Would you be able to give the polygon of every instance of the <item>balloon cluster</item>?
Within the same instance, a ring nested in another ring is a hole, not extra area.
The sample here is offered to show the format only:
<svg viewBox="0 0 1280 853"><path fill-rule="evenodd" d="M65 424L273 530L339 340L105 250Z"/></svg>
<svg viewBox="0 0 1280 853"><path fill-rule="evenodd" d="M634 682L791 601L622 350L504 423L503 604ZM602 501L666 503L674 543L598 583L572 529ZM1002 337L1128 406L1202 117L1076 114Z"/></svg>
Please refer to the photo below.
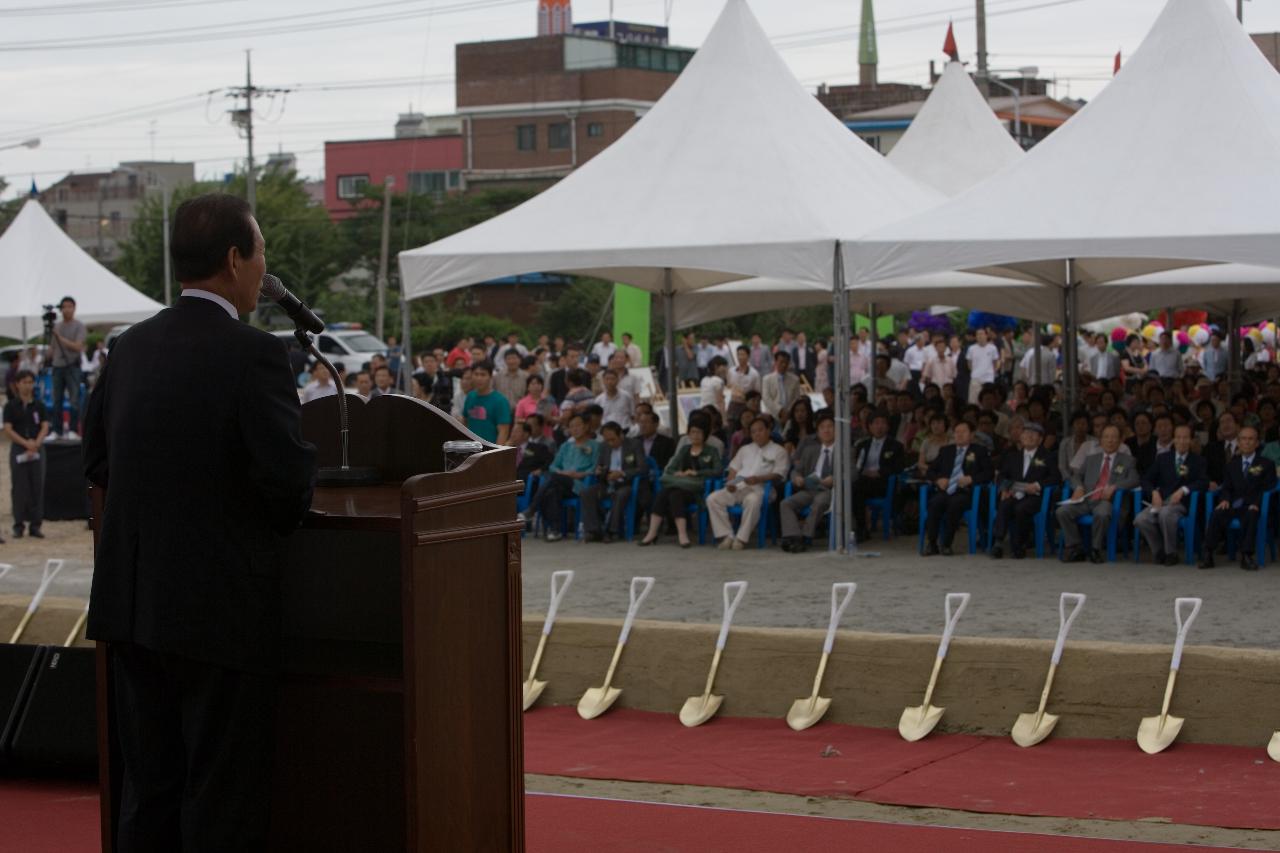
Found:
<svg viewBox="0 0 1280 853"><path fill-rule="evenodd" d="M1276 345L1277 329L1275 322L1268 321L1255 327L1243 327L1239 330L1241 338L1248 338L1257 346L1265 345L1272 348Z"/></svg>
<svg viewBox="0 0 1280 853"><path fill-rule="evenodd" d="M1110 332L1110 340L1112 348L1118 353L1122 353L1126 348L1126 342L1130 331L1122 326L1118 326Z"/></svg>
<svg viewBox="0 0 1280 853"><path fill-rule="evenodd" d="M1191 344L1191 338L1187 332L1179 330L1175 335L1175 342L1180 353L1185 355Z"/></svg>
<svg viewBox="0 0 1280 853"><path fill-rule="evenodd" d="M1204 347L1208 345L1211 335L1211 329L1201 324L1195 324L1189 327L1186 334L1190 339L1191 343L1198 347Z"/></svg>
<svg viewBox="0 0 1280 853"><path fill-rule="evenodd" d="M1160 334L1165 331L1164 327L1161 323L1152 321L1141 329L1141 336L1148 341L1153 342L1157 340Z"/></svg>

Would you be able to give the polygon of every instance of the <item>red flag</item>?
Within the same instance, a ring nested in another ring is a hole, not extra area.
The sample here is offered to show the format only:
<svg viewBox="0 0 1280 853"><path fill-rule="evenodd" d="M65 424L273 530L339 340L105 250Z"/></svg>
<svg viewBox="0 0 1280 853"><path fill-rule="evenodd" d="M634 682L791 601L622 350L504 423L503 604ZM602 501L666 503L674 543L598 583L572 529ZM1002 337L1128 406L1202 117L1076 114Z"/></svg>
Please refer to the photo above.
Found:
<svg viewBox="0 0 1280 853"><path fill-rule="evenodd" d="M1118 74L1121 69L1122 63L1122 59L1121 52L1117 51L1114 62L1114 66L1113 75Z"/></svg>
<svg viewBox="0 0 1280 853"><path fill-rule="evenodd" d="M952 61L959 61L959 56L958 49L953 29L953 25L949 23L946 37L943 47L943 52L948 55Z"/></svg>

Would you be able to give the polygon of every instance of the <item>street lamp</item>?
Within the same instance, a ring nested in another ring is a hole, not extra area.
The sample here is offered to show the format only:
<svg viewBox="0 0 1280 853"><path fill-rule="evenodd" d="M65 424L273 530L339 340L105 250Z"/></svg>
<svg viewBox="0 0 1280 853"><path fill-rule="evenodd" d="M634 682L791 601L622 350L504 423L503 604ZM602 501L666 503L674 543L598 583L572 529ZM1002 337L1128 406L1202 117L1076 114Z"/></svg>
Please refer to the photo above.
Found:
<svg viewBox="0 0 1280 853"><path fill-rule="evenodd" d="M988 76L984 79L989 83L993 84L1010 93L1014 99L1014 135L1021 147L1022 143L1021 100L1022 94L1021 90L992 77ZM1024 79L1037 77L1040 69L1036 66L1024 66L1016 69L988 69L988 75L992 72L1017 73Z"/></svg>
<svg viewBox="0 0 1280 853"><path fill-rule="evenodd" d="M6 150L24 147L29 149L33 149L39 146L41 141L40 138L31 138L20 142L4 145L0 145L0 150Z"/></svg>

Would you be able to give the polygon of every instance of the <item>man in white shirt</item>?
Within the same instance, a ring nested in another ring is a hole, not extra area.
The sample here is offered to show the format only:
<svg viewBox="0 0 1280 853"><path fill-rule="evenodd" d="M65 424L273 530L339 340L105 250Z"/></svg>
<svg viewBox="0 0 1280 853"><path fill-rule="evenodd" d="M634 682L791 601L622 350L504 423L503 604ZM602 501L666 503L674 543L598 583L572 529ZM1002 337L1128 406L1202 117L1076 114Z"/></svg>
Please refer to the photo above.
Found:
<svg viewBox="0 0 1280 853"><path fill-rule="evenodd" d="M1120 360L1119 355L1107 342L1106 336L1101 334L1097 336L1095 347L1095 353L1087 362L1083 362L1086 371L1096 379L1106 381L1116 378L1120 375Z"/></svg>
<svg viewBox="0 0 1280 853"><path fill-rule="evenodd" d="M1042 339L1042 345L1039 350L1040 354L1040 370L1036 371L1036 348L1032 347L1027 349L1020 363L1022 374L1031 385L1050 385L1055 381L1057 370L1057 352Z"/></svg>
<svg viewBox="0 0 1280 853"><path fill-rule="evenodd" d="M305 404L317 399L337 394L327 368L322 364L318 362L311 369L312 380L303 389L301 393L301 402Z"/></svg>
<svg viewBox="0 0 1280 853"><path fill-rule="evenodd" d="M983 385L995 381L997 368L1000 360L999 350L988 341L987 329L978 329L975 336L976 340L975 344L969 347L966 356L968 362L970 375L968 403L976 403Z"/></svg>
<svg viewBox="0 0 1280 853"><path fill-rule="evenodd" d="M1200 352L1199 359L1205 374L1211 381L1215 381L1226 373L1228 364L1228 352L1223 345L1223 337L1218 331L1211 334L1209 345Z"/></svg>
<svg viewBox="0 0 1280 853"><path fill-rule="evenodd" d="M772 441L768 424L763 418L757 418L750 427L751 442L740 449L730 464L725 487L711 494L706 503L714 535L719 540L720 549L742 550L754 530L761 515L765 484L772 481L777 488L791 463L785 449ZM740 504L743 508L741 522L735 535L728 513L729 508Z"/></svg>
<svg viewBox="0 0 1280 853"><path fill-rule="evenodd" d="M608 331L603 331L600 336L600 340L592 347L591 354L597 357L599 363L602 365L608 364L609 360L617 349L616 345L612 342L612 334Z"/></svg>
<svg viewBox="0 0 1280 853"><path fill-rule="evenodd" d="M630 368L640 368L645 366L642 352L639 346L634 343L632 335L628 332L624 332L621 338L622 344L621 351L625 353L627 360L627 366Z"/></svg>
<svg viewBox="0 0 1280 853"><path fill-rule="evenodd" d="M728 371L727 360L717 354L708 364L707 375L700 381L700 407L714 406L723 416L726 410L725 396L726 378Z"/></svg>
<svg viewBox="0 0 1280 853"><path fill-rule="evenodd" d="M634 420L635 406L634 398L629 394L619 389L619 377L616 371L607 368L602 375L604 391L593 401L603 409L602 421L607 423L611 421L618 423L624 432L630 428Z"/></svg>
<svg viewBox="0 0 1280 853"><path fill-rule="evenodd" d="M1160 333L1160 347L1149 356L1149 367L1163 380L1179 379L1183 373L1183 361L1181 353L1172 346L1172 335L1168 331Z"/></svg>
<svg viewBox="0 0 1280 853"><path fill-rule="evenodd" d="M730 390L732 407L744 405L747 392L761 390L761 378L759 373L750 363L751 350L745 345L740 345L737 350L737 363L729 372L726 378L726 385Z"/></svg>
<svg viewBox="0 0 1280 853"><path fill-rule="evenodd" d="M628 360L623 348L615 352L608 365L609 369L615 370L619 377L618 389L628 394L637 402L646 399L645 389L640 377L631 373L628 367Z"/></svg>
<svg viewBox="0 0 1280 853"><path fill-rule="evenodd" d="M913 344L904 351L902 361L910 372L912 380L918 387L924 366L928 360L931 349L928 344L928 337L926 333L921 332L917 336Z"/></svg>

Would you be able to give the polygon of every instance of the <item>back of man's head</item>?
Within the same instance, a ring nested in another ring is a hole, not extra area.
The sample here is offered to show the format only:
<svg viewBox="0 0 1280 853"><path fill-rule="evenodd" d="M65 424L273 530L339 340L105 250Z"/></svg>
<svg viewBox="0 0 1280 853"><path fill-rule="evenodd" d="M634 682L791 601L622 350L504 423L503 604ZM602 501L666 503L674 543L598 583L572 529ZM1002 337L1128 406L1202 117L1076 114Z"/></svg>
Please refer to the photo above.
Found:
<svg viewBox="0 0 1280 853"><path fill-rule="evenodd" d="M182 203L175 212L170 247L174 276L180 283L201 282L215 277L224 269L230 249L236 248L244 259L254 254L254 234L251 222L252 211L245 199L225 193L211 193L192 198Z"/></svg>

